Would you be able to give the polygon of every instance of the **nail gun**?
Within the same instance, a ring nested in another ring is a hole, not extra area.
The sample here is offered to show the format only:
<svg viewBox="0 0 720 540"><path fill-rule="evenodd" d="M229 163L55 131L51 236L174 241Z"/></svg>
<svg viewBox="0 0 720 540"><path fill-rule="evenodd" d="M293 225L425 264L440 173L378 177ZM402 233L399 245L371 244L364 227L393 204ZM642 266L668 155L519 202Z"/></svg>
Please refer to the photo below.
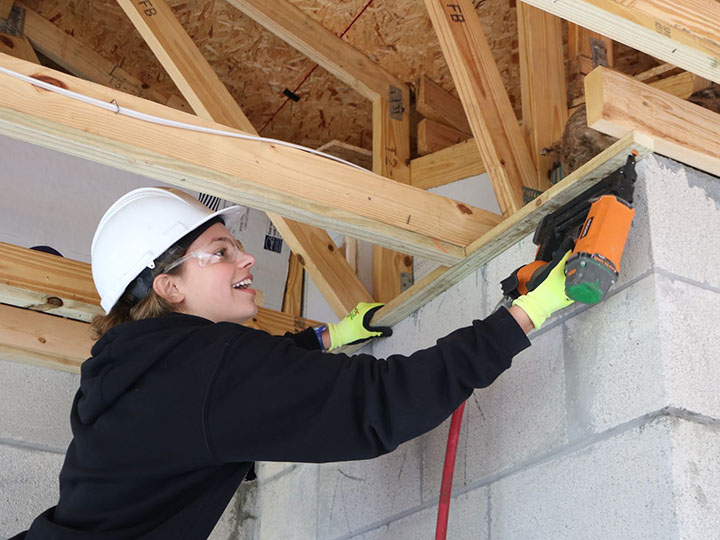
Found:
<svg viewBox="0 0 720 540"><path fill-rule="evenodd" d="M535 230L533 241L538 247L535 261L520 267L501 283L504 296L499 305L508 305L519 296L531 291L545 279L557 260L561 259L568 250L574 250L566 263L566 293L569 298L581 303L594 304L602 301L618 277L622 255L635 211L632 205L636 177L635 166L635 153L629 155L625 164L557 210L544 217Z"/></svg>

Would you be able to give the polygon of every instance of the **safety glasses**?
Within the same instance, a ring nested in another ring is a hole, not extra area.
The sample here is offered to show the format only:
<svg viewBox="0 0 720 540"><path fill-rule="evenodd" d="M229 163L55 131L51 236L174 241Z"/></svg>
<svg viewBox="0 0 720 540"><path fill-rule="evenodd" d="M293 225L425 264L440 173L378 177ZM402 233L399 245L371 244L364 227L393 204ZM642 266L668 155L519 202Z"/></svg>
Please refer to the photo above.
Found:
<svg viewBox="0 0 720 540"><path fill-rule="evenodd" d="M168 272L191 259L197 259L199 267L203 267L218 263L235 263L239 258L240 254L244 252L243 246L239 241L226 238L220 238L214 240L207 246L199 250L191 252L170 264L163 272Z"/></svg>

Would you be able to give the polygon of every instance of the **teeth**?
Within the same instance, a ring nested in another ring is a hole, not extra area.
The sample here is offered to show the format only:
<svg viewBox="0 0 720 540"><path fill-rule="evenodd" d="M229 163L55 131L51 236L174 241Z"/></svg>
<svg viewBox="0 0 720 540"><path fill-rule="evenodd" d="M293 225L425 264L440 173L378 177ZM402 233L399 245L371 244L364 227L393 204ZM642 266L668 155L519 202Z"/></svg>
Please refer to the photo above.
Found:
<svg viewBox="0 0 720 540"><path fill-rule="evenodd" d="M246 288L252 284L252 279L248 278L246 279L241 281L234 284L233 283L233 288Z"/></svg>

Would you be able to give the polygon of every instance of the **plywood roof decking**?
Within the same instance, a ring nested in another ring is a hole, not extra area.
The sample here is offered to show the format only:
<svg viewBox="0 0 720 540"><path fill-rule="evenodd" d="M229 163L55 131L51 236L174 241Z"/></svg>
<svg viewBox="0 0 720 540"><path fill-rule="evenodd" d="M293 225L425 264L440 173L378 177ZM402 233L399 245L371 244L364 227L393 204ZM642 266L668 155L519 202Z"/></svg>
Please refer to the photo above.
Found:
<svg viewBox="0 0 720 540"><path fill-rule="evenodd" d="M259 131L286 100L282 93L286 87L293 91L312 68L313 63L222 0L200 2L169 0L174 12ZM454 93L454 86L423 3L415 0L375 0L343 38L403 81L412 81L424 74ZM316 147L333 139L371 149L371 103L319 67L300 88L300 102L289 101L261 134ZM114 0L27 0L26 4L69 33L157 90L169 94L175 90L172 82ZM507 0L484 0L479 3L477 11L490 40L497 63L516 109L519 114L519 93L515 12ZM329 29L340 35L368 0L289 0Z"/></svg>

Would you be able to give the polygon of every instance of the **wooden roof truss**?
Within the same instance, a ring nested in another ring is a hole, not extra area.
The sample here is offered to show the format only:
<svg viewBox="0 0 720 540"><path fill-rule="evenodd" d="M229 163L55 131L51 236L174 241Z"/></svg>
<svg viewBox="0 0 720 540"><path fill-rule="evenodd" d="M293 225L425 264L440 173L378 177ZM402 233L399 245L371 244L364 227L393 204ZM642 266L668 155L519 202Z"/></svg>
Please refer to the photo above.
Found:
<svg viewBox="0 0 720 540"><path fill-rule="evenodd" d="M235 138L234 134L258 133L163 0L117 0L182 94L163 95L118 69L26 7L25 35L3 39L0 67L132 111L226 133L219 135L148 122L34 86L6 72L0 73L0 133L266 211L294 253L293 277L301 264L340 317L358 302L374 299L325 231L327 227L376 244L375 298L388 303L374 318L377 324L395 324L533 230L541 218L623 163L631 150L641 157L656 149L687 163L720 175L720 150L716 135L720 128L718 116L669 94L678 84L657 88L607 69L598 68L585 79L588 123L596 129L620 137L620 141L551 188L546 173L550 164L540 151L561 136L568 112L560 17L654 55L705 78L720 83L720 12L711 0L683 2L683 14L668 0L607 1L593 0L527 0L518 4L523 123L517 122L471 0L424 0L459 94L459 102L428 80L421 82L418 103L429 121L448 124L470 139L422 157L410 159L410 88L286 0L229 0L227 1L373 102L373 173L271 142ZM0 283L0 356L63 369L77 370L90 349L87 321L100 310L88 265L0 243L3 262ZM423 191L485 170L490 177L503 216ZM286 314L262 309L250 325L278 333L314 324L299 317L297 301L287 301ZM403 292L398 284L410 267L413 254L437 261L443 265ZM39 66L28 38L37 50L78 77ZM523 205L524 189L540 194L533 202ZM14 4L1 0L0 17ZM288 297L298 297L292 287L289 279Z"/></svg>

